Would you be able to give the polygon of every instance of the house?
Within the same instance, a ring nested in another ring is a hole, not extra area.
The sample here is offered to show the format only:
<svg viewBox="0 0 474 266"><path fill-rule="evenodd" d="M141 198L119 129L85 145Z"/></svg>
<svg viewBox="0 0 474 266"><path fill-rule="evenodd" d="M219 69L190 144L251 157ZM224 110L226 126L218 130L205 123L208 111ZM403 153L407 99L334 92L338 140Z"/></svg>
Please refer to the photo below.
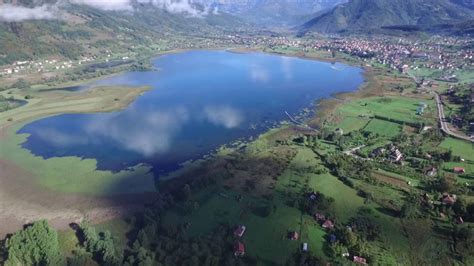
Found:
<svg viewBox="0 0 474 266"><path fill-rule="evenodd" d="M447 193L444 193L441 200L443 204L448 205L453 205L456 201L456 195L451 195Z"/></svg>
<svg viewBox="0 0 474 266"><path fill-rule="evenodd" d="M288 238L291 240L297 240L299 239L299 235L298 232L294 231L290 232L289 231Z"/></svg>
<svg viewBox="0 0 474 266"><path fill-rule="evenodd" d="M353 262L357 264L366 265L367 265L367 262L365 258L357 256L354 256L353 258Z"/></svg>
<svg viewBox="0 0 474 266"><path fill-rule="evenodd" d="M426 175L431 177L436 176L438 172L436 171L438 171L437 168L433 167L429 167L431 168L428 168L425 172Z"/></svg>
<svg viewBox="0 0 474 266"><path fill-rule="evenodd" d="M331 234L329 237L329 240L331 244L335 243L337 240L337 236L335 234Z"/></svg>
<svg viewBox="0 0 474 266"><path fill-rule="evenodd" d="M459 224L464 224L464 221L462 217L458 217L456 220L456 223Z"/></svg>
<svg viewBox="0 0 474 266"><path fill-rule="evenodd" d="M244 244L239 241L237 241L236 243L235 241L234 248L234 254L237 258L238 257L245 255L245 248Z"/></svg>
<svg viewBox="0 0 474 266"><path fill-rule="evenodd" d="M330 220L329 219L325 221L322 225L323 228L328 229L333 229L334 227L334 223Z"/></svg>
<svg viewBox="0 0 474 266"><path fill-rule="evenodd" d="M309 251L308 250L308 243L303 243L302 247L302 251L305 252Z"/></svg>
<svg viewBox="0 0 474 266"><path fill-rule="evenodd" d="M370 156L373 157L378 157L384 154L386 150L385 148L381 147L380 147L376 149L371 152Z"/></svg>
<svg viewBox="0 0 474 266"><path fill-rule="evenodd" d="M314 216L317 221L325 221L326 219L325 215L321 213L316 213Z"/></svg>
<svg viewBox="0 0 474 266"><path fill-rule="evenodd" d="M403 159L403 155L400 151L399 149L394 146L393 146L389 155L389 159L393 162L398 162L402 160Z"/></svg>
<svg viewBox="0 0 474 266"><path fill-rule="evenodd" d="M239 225L234 231L234 235L238 237L242 237L244 235L246 228L246 226L244 225Z"/></svg>
<svg viewBox="0 0 474 266"><path fill-rule="evenodd" d="M335 133L338 135L342 135L340 136L344 135L344 132L342 128L337 128L335 131Z"/></svg>
<svg viewBox="0 0 474 266"><path fill-rule="evenodd" d="M425 108L424 108L420 106L420 107L417 108L416 113L418 115L423 115L424 111Z"/></svg>
<svg viewBox="0 0 474 266"><path fill-rule="evenodd" d="M454 167L453 170L456 174L465 174L466 172L464 168L460 167Z"/></svg>
<svg viewBox="0 0 474 266"><path fill-rule="evenodd" d="M311 201L315 201L319 198L319 194L314 192L310 192L312 193L309 193L308 197Z"/></svg>

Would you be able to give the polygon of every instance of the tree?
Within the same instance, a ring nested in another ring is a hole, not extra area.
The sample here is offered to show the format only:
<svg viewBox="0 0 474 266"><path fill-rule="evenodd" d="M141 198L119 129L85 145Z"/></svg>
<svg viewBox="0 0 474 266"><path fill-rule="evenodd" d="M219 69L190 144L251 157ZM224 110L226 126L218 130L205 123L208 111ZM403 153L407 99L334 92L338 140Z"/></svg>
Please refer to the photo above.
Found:
<svg viewBox="0 0 474 266"><path fill-rule="evenodd" d="M455 203L454 203L452 208L454 212L457 216L464 216L467 212L467 208L466 203L463 198L458 198Z"/></svg>
<svg viewBox="0 0 474 266"><path fill-rule="evenodd" d="M93 254L94 259L100 264L107 265L118 265L122 260L122 254L119 253L115 247L114 239L109 231L106 231L102 233L97 233L96 230L87 223L81 223L80 226L84 240L83 244L87 251Z"/></svg>
<svg viewBox="0 0 474 266"><path fill-rule="evenodd" d="M21 89L26 89L30 88L30 85L25 79L21 78L11 86L14 88Z"/></svg>
<svg viewBox="0 0 474 266"><path fill-rule="evenodd" d="M181 198L184 200L188 200L190 198L191 194L191 186L190 188L189 184L185 184L181 190Z"/></svg>
<svg viewBox="0 0 474 266"><path fill-rule="evenodd" d="M418 215L418 209L416 205L410 202L405 202L401 209L400 214L401 217L404 218L409 219L416 218Z"/></svg>
<svg viewBox="0 0 474 266"><path fill-rule="evenodd" d="M455 188L455 178L451 175L445 175L438 180L437 188L439 192L452 192Z"/></svg>
<svg viewBox="0 0 474 266"><path fill-rule="evenodd" d="M52 228L51 228L46 220L42 220L37 222L36 222L22 230L17 232L6 241L6 246L8 253L8 258L4 265L62 265L64 262L63 257L60 250L57 232Z"/></svg>

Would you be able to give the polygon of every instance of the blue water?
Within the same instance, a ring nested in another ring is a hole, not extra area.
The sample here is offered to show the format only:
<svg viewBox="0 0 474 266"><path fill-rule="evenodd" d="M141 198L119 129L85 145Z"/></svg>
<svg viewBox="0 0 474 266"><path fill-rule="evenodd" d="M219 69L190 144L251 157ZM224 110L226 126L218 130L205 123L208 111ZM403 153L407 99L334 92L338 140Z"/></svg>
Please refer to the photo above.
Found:
<svg viewBox="0 0 474 266"><path fill-rule="evenodd" d="M164 172L175 169L185 161L199 158L220 146L238 139L256 136L275 123L286 119L285 110L294 115L310 105L316 100L338 92L352 91L358 88L364 81L361 69L344 65L257 53L241 54L222 51L192 51L162 56L152 62L158 70L146 72L131 72L98 81L94 85L150 85L153 89L140 97L125 110L111 113L85 114L70 114L60 115L35 121L23 127L19 132L30 134L23 146L34 154L46 158L66 156L73 156L98 159L98 169L117 171L142 163L151 164L156 173Z"/></svg>

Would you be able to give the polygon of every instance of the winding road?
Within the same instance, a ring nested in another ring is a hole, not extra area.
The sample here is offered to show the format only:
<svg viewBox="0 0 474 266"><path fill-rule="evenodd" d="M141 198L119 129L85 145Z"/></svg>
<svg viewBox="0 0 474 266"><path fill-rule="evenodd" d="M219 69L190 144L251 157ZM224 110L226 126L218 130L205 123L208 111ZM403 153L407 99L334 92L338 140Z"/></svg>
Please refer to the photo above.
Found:
<svg viewBox="0 0 474 266"><path fill-rule="evenodd" d="M461 135L454 132L449 129L448 124L445 117L443 104L439 95L437 92L431 91L435 96L437 106L438 110L438 116L439 122L441 126L442 131L451 136L460 139L472 142L474 142L474 139L472 139L467 136Z"/></svg>
<svg viewBox="0 0 474 266"><path fill-rule="evenodd" d="M436 103L438 111L438 119L441 126L441 130L447 134L453 137L464 140L474 143L474 139L471 138L467 136L456 133L450 130L446 121L446 117L445 117L443 104L440 97L439 93L429 88L427 88L429 92L435 95ZM415 81L413 82L418 83L418 79L414 76L411 74L407 74Z"/></svg>

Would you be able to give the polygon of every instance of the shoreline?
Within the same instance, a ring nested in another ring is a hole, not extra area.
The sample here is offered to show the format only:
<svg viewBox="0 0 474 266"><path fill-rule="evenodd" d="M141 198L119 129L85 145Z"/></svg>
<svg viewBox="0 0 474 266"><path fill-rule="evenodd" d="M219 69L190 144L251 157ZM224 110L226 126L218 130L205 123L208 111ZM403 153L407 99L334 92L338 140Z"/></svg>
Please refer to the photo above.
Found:
<svg viewBox="0 0 474 266"><path fill-rule="evenodd" d="M351 92L337 93L328 98L317 100L313 103L315 109L314 114L309 117L308 122L309 124L314 120L322 117L322 113L329 112L322 107L325 106L327 102L332 101L338 97L342 95L354 95L359 93L365 88L369 86L368 83L370 82L367 78L368 70L364 68L364 74L365 80L356 90ZM51 113L47 114L43 114L32 116L22 120L15 120L9 123L0 123L0 139L4 139L7 137L6 132L10 126L12 126L20 122L26 123L27 121L31 121L53 115L56 115L62 113L70 113L66 111ZM102 222L101 219L105 217L112 216L107 219L115 218L119 217L111 215L107 211L108 208L120 208L125 205L113 206L112 205L108 207L103 207L101 212L97 213L103 213L103 215L99 215L93 219L96 221ZM99 112L114 111L119 110L127 106L136 99L139 95L132 99L126 104L120 108L103 110L94 110L94 109L86 111L82 110L78 110L77 113L92 113ZM182 52L189 51L189 48L184 50L175 50L152 57L148 60L153 60L153 59L163 55ZM260 49L250 51L252 52L258 52L275 55L282 56L291 56L293 55L285 55L276 53L272 53L266 52ZM188 171L190 167L193 167L194 163L190 163L189 165L185 165L176 171ZM64 227L65 221L57 223L53 223L55 228L62 229L67 229ZM12 227L21 228L25 221L27 222L32 220L26 219L17 219L17 221L22 223ZM67 212L63 212L65 214L69 213L66 218L63 217L62 220L71 220L71 218L77 219L78 215L68 215L71 213ZM309 60L324 61L319 58L311 57L293 56L294 57L298 57L304 59ZM71 95L75 95L86 94L92 90L88 90L84 92L72 93L65 93ZM257 139L261 136L267 134L270 130L266 130L268 131L263 132L254 138L251 142L255 141ZM277 130L277 131L284 130L291 127L287 127L280 126L271 130ZM120 217L129 213L125 211L124 213L117 215ZM64 211L58 210L53 210L57 213L61 213ZM12 196L11 201L14 202L18 199L13 198ZM224 50L230 52L235 52L235 51L228 49ZM27 217L33 217L30 213ZM340 62L346 64L343 60L339 61ZM148 90L144 90L140 93L146 92ZM201 50L211 50L209 49L198 49ZM109 75L106 75L99 78L103 78ZM117 75L120 73L114 73L113 75ZM18 109L13 109L13 111L18 111ZM213 154L217 154L219 152L213 152ZM0 230L0 234L5 233ZM221 49L211 49L214 50L223 50ZM2 211L2 213L7 213L9 212ZM163 182L169 180L169 179L163 180ZM124 196L118 196L119 199ZM137 209L136 205L133 209ZM171 172L170 175L171 175L175 172ZM10 221L11 224L15 222ZM55 209L54 208L47 208L49 209ZM38 214L41 216L41 213ZM9 217L10 219L13 217ZM3 114L0 117L1 118Z"/></svg>
<svg viewBox="0 0 474 266"><path fill-rule="evenodd" d="M51 190L38 183L38 174L34 172L34 168L29 170L24 168L18 161L2 155L0 163L0 216L2 223L0 227L0 238L22 228L23 225L39 219L49 219L57 229L67 229L69 223L78 221L88 216L92 223L99 223L114 218L120 217L132 210L137 210L141 208L146 199L146 193L130 195L108 195L98 196L64 192ZM135 99L150 89L146 87L133 88L113 87L97 87L88 92L71 94L55 93L49 93L52 98L46 99L34 98L26 105L0 114L0 145L3 151L8 153L8 146L13 134L12 129L32 121L50 116L69 113L109 112L126 108ZM120 96L120 100L116 102L116 98ZM8 121L11 117L13 121Z"/></svg>

